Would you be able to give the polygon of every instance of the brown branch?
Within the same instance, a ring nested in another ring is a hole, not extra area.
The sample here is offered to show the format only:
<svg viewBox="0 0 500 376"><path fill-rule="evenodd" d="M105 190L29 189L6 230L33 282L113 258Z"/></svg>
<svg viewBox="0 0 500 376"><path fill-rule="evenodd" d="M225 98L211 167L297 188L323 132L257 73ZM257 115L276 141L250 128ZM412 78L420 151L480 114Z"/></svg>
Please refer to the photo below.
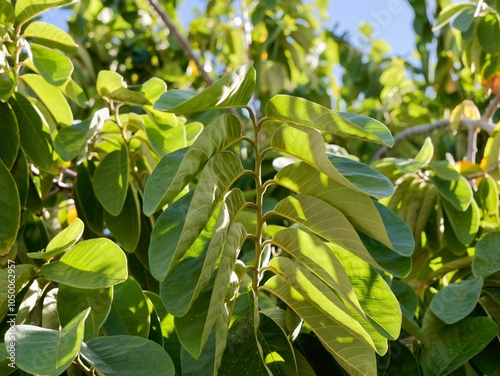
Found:
<svg viewBox="0 0 500 376"><path fill-rule="evenodd" d="M149 4L151 5L162 21L172 34L173 36L179 43L184 52L187 56L190 59L194 62L198 70L201 74L205 82L210 85L214 82L202 65L198 58L194 53L188 41L179 31L170 19L170 18L167 14L161 7L156 0L148 0Z"/></svg>

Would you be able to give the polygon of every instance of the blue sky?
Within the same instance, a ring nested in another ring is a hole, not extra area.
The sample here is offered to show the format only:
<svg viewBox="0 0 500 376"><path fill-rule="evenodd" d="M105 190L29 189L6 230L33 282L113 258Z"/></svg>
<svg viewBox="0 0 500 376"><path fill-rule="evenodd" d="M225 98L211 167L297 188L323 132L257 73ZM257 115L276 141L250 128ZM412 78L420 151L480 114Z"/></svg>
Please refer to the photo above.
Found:
<svg viewBox="0 0 500 376"><path fill-rule="evenodd" d="M336 24L339 31L348 31L352 42L359 47L361 38L357 30L361 22L367 22L372 25L374 37L385 40L390 44L394 53L409 58L414 47L414 35L412 26L413 18L412 11L407 0L358 0L349 2L344 0L329 0L329 7L330 20L326 26L331 28ZM194 16L193 9L205 7L207 0L185 0L180 2L179 9L181 19L187 24ZM57 10L46 14L44 20L55 24L66 29L65 22L68 12Z"/></svg>

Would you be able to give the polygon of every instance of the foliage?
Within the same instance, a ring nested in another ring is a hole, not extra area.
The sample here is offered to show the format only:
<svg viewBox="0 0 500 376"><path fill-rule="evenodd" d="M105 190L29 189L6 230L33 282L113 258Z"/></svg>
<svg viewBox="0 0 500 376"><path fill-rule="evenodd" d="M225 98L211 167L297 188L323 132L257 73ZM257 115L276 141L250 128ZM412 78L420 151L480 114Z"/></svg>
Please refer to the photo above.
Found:
<svg viewBox="0 0 500 376"><path fill-rule="evenodd" d="M415 14L419 62L387 57L387 47L364 27L367 51L356 50L345 35L321 27L326 4L298 1L240 2L211 1L184 32L177 15L176 3L150 0L91 1L0 0L2 34L0 102L2 139L0 150L0 223L2 349L0 353L0 374L205 375L343 375L493 375L500 372L498 331L500 303L499 222L500 140L495 117L500 98L497 92L500 23L498 1L462 2L439 1L433 15L423 1L409 1ZM48 9L69 5L73 11L67 32L37 18ZM343 66L342 88L333 70ZM436 65L430 47L436 49Z"/></svg>

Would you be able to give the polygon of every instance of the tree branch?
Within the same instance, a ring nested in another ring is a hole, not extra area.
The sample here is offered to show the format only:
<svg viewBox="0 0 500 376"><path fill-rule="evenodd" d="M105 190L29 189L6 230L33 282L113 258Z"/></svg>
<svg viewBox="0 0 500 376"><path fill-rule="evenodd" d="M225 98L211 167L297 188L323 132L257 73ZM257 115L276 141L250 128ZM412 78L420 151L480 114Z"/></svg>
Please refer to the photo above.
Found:
<svg viewBox="0 0 500 376"><path fill-rule="evenodd" d="M493 117L495 114L500 104L500 92L496 94L496 95L490 102L486 108L484 113L482 117L482 119L486 121L491 122Z"/></svg>
<svg viewBox="0 0 500 376"><path fill-rule="evenodd" d="M188 41L179 31L170 19L166 12L162 9L156 0L148 0L149 4L151 5L162 21L172 34L174 38L178 41L180 45L187 57L193 61L204 80L210 86L214 81L209 75L207 71L206 71L196 55L194 53Z"/></svg>

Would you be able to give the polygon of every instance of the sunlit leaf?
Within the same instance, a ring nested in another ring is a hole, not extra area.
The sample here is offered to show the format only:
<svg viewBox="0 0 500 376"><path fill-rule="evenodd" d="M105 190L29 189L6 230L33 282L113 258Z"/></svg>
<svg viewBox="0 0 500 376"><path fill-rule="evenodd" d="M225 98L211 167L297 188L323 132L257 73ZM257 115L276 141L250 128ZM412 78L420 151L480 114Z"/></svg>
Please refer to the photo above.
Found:
<svg viewBox="0 0 500 376"><path fill-rule="evenodd" d="M27 26L22 35L27 38L33 38L33 42L44 45L48 47L55 48L69 53L73 53L77 51L77 46L72 37L55 25L39 21L34 21Z"/></svg>
<svg viewBox="0 0 500 376"><path fill-rule="evenodd" d="M47 82L55 86L60 86L66 83L66 82L70 77L74 69L73 64L69 58L61 52L35 43L31 43L30 47L33 57L33 63L40 74Z"/></svg>

